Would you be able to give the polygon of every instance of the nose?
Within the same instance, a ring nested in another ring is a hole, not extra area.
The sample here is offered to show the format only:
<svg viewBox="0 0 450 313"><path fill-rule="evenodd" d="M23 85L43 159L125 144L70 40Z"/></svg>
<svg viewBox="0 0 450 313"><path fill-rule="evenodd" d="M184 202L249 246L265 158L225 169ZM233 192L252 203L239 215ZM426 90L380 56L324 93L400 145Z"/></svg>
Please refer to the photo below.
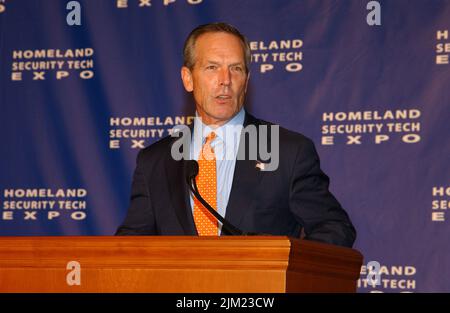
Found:
<svg viewBox="0 0 450 313"><path fill-rule="evenodd" d="M219 78L219 84L222 86L229 86L231 82L231 78L230 71L228 68L224 68L220 71Z"/></svg>

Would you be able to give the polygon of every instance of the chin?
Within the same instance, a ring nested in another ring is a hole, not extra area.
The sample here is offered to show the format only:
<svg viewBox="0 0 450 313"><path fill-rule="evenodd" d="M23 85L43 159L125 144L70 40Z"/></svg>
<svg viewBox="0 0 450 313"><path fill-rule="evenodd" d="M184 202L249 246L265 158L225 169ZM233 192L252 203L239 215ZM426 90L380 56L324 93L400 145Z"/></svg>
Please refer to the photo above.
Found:
<svg viewBox="0 0 450 313"><path fill-rule="evenodd" d="M209 110L204 111L210 120L214 120L218 122L225 122L233 118L239 111L239 110L235 104L231 105L219 105L215 104L209 106Z"/></svg>
<svg viewBox="0 0 450 313"><path fill-rule="evenodd" d="M225 112L221 112L221 113L214 115L215 119L222 121L227 121L233 118L236 113L238 112L234 111L230 111L232 110Z"/></svg>
<svg viewBox="0 0 450 313"><path fill-rule="evenodd" d="M231 118L240 111L239 110L236 106L228 106L226 107L222 107L215 110L216 115L218 116L222 116L223 118L227 118L227 117Z"/></svg>

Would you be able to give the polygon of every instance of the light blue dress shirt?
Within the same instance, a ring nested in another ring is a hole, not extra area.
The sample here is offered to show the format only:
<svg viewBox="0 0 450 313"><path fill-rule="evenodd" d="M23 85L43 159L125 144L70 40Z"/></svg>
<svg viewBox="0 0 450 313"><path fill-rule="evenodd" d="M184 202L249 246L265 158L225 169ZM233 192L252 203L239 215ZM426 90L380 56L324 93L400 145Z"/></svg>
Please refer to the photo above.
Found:
<svg viewBox="0 0 450 313"><path fill-rule="evenodd" d="M217 211L221 216L225 217L229 196L231 191L236 161L236 156L238 151L240 136L242 130L245 117L245 110L242 108L238 114L225 124L219 127L214 129L203 123L197 113L194 122L194 132L192 137L190 155L191 160L198 160L201 149L206 140L206 138L210 132L214 131L216 135L215 139L210 143L214 150L216 158L217 188ZM194 199L191 192L190 202L192 211L194 208ZM219 221L219 227L218 236L221 233L222 225ZM211 202L210 205L215 206Z"/></svg>

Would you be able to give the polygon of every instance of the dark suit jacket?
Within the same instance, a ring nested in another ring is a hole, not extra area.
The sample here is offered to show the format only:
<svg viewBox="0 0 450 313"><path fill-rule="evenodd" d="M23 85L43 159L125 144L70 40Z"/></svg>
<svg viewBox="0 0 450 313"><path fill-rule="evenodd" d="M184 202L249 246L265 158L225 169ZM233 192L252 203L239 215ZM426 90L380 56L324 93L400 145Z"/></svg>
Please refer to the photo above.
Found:
<svg viewBox="0 0 450 313"><path fill-rule="evenodd" d="M305 136L279 127L279 165L276 171L260 171L256 166L256 160L236 160L234 176L225 217L234 225L245 232L251 232L298 237L304 234L307 239L351 247L356 237L356 232L348 216L328 189L330 179L320 170L319 158L312 141ZM185 161L175 161L171 156L171 146L178 138L169 136L164 138L139 152L132 183L131 200L127 215L123 223L117 230L116 235L197 235L190 204L188 188L185 178ZM246 113L244 125L272 125ZM239 149L248 149L248 140L241 140ZM222 235L226 235L226 231L222 231Z"/></svg>

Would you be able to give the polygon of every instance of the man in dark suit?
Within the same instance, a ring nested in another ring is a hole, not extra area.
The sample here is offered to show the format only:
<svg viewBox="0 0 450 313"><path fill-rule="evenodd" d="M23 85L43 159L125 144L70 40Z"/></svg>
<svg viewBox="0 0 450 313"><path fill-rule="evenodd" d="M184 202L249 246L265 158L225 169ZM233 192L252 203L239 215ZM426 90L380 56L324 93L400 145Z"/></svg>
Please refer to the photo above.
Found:
<svg viewBox="0 0 450 313"><path fill-rule="evenodd" d="M183 84L186 90L193 93L196 104L196 117L188 147L190 159L198 160L200 170L197 178L200 194L223 216L233 225L245 232L284 235L351 247L356 237L356 232L348 216L328 189L329 179L320 168L319 158L311 140L302 135L279 127L276 138L263 136L268 146L275 142L278 158L275 170L265 170L265 163L261 161L259 152L256 159L250 157L252 147L260 148L261 129L275 127L271 123L260 120L247 113L243 108L249 77L250 50L247 40L236 28L224 23L215 23L200 26L193 30L186 41L184 49L184 65L181 71ZM174 158L173 147L179 138L169 136L140 151L138 156L132 184L131 203L125 220L115 235L227 235L227 230L191 195L186 182L186 161ZM236 140L224 135L226 127L242 130ZM250 126L256 128L256 137L246 137L245 129ZM245 154L244 160L236 156Z"/></svg>

